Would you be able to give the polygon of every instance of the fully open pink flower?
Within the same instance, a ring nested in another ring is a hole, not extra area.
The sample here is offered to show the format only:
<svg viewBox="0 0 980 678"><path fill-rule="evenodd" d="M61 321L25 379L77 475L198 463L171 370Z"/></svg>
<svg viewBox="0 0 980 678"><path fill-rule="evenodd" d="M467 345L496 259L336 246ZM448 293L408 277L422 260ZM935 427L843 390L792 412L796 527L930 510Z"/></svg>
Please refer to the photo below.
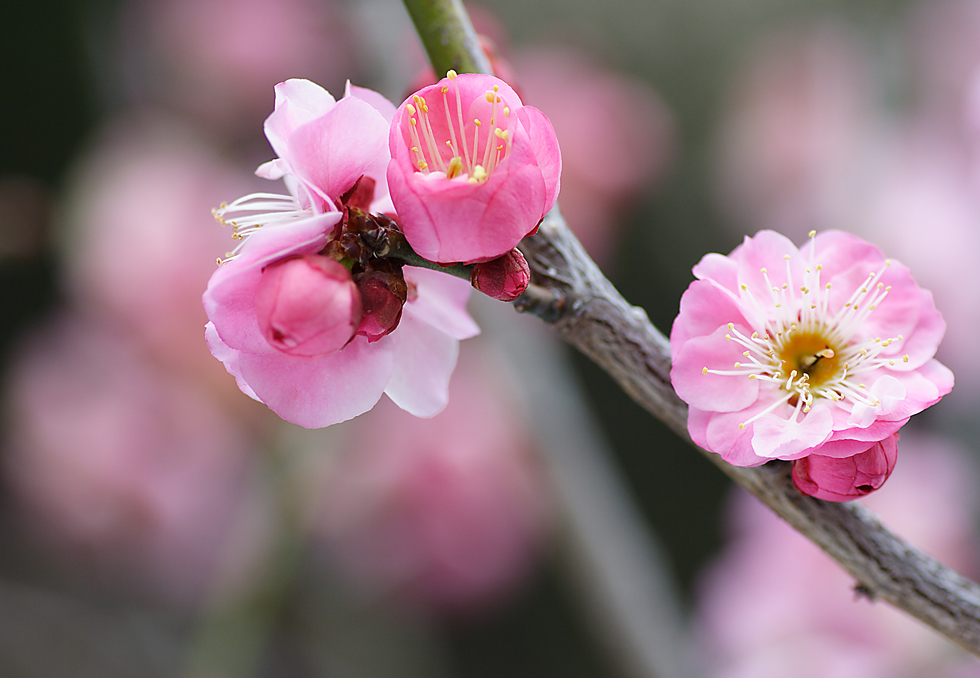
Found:
<svg viewBox="0 0 980 678"><path fill-rule="evenodd" d="M284 177L292 195L254 193L215 210L219 220L233 225L236 236L244 241L211 276L203 301L210 321L205 332L210 350L236 378L243 392L261 401L286 420L308 427L320 427L343 421L371 409L384 392L401 407L418 416L432 416L446 405L448 380L456 361L459 340L479 331L464 309L470 291L466 282L429 270L407 268L404 272L408 290L406 303L396 330L369 328L351 340L361 321L361 299L356 297L345 268L331 261L329 281L306 267L296 273L330 289L320 289L319 299L306 299L295 289L282 296L282 279L275 278L286 260L317 261L344 216L338 202L352 190L376 212L390 206L384 182L387 124L395 107L374 92L348 86L347 95L338 103L324 90L307 81L291 80L276 87L276 108L265 124L267 137L280 157L260 167L258 173L268 178ZM362 176L375 181L370 196L363 196L364 182L358 183ZM311 304L335 305L321 313L312 312ZM275 306L280 301L288 302L288 309Z"/></svg>
<svg viewBox="0 0 980 678"><path fill-rule="evenodd" d="M561 159L556 136L549 120L536 108L525 106L511 87L494 76L471 74L457 75L451 70L448 77L410 97L396 112L388 139L392 158L387 174L392 199L406 236L413 248L424 258L441 263L486 261L505 254L534 229L555 203L559 191Z"/></svg>
<svg viewBox="0 0 980 678"><path fill-rule="evenodd" d="M799 459L812 453L838 458L854 456L894 434L912 415L937 402L953 385L952 373L932 357L946 328L929 292L919 288L904 265L886 259L877 248L849 234L835 231L820 233L800 250L778 233L762 231L727 255L707 254L693 270L697 279L684 294L671 334L672 382L679 396L690 405L688 427L694 442L738 466L755 466L772 459Z"/></svg>

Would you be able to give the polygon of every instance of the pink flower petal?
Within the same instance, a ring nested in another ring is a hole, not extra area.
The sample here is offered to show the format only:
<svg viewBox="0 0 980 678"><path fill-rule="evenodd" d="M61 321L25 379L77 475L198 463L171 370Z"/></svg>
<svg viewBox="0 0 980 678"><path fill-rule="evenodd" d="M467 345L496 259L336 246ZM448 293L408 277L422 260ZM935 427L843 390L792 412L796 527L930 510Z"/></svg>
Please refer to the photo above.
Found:
<svg viewBox="0 0 980 678"><path fill-rule="evenodd" d="M407 283L416 287L417 297L406 304L403 313L416 317L457 340L467 339L479 334L480 329L465 309L472 289L466 281L435 271L406 265L403 269Z"/></svg>
<svg viewBox="0 0 980 678"><path fill-rule="evenodd" d="M326 114L336 103L334 97L320 86L305 79L291 79L275 86L275 110L265 122L265 133L273 148L281 158L288 154L290 137L296 129Z"/></svg>
<svg viewBox="0 0 980 678"><path fill-rule="evenodd" d="M767 458L794 459L807 454L827 440L832 432L833 418L829 408L819 401L798 421L787 420L775 414L763 416L754 425L754 432L752 440L753 449L759 456Z"/></svg>
<svg viewBox="0 0 980 678"><path fill-rule="evenodd" d="M710 335L693 339L684 344L674 358L671 374L671 380L679 396L690 405L699 409L721 412L734 412L743 410L758 400L760 388L758 380L749 379L747 375L720 375L703 372L707 364L722 369L731 369L736 362L743 360L743 347L734 341L728 341L724 338L729 331L726 325ZM745 331L745 326L736 326L736 330Z"/></svg>
<svg viewBox="0 0 980 678"><path fill-rule="evenodd" d="M345 98L350 97L354 97L362 100L370 105L378 111L390 126L395 113L396 107L387 98L377 92L366 88L355 86L348 80L345 87Z"/></svg>
<svg viewBox="0 0 980 678"><path fill-rule="evenodd" d="M384 392L401 408L416 416L423 417L432 417L444 409L448 401L448 387L450 378L458 356L458 341L410 314L405 314L398 329L394 361L394 370Z"/></svg>
<svg viewBox="0 0 980 678"><path fill-rule="evenodd" d="M395 347L389 336L371 344L363 337L357 337L340 352L312 357L291 356L280 352L261 354L239 353L239 367L243 379L259 398L284 420L309 428L325 427L354 417L372 408L380 398L393 374Z"/></svg>
<svg viewBox="0 0 980 678"><path fill-rule="evenodd" d="M710 278L692 283L682 296L680 304L681 310L674 322L670 337L672 354L678 353L682 345L693 338L713 334L719 327L726 326L730 322L744 328L751 325L743 315L740 298Z"/></svg>
<svg viewBox="0 0 980 678"><path fill-rule="evenodd" d="M365 174L384 184L385 172L389 159L386 143L388 126L382 115L371 105L356 97L347 97L337 103L330 112L295 129L288 139L289 147L279 155L288 161L295 174L330 197L336 199L352 187L359 177Z"/></svg>

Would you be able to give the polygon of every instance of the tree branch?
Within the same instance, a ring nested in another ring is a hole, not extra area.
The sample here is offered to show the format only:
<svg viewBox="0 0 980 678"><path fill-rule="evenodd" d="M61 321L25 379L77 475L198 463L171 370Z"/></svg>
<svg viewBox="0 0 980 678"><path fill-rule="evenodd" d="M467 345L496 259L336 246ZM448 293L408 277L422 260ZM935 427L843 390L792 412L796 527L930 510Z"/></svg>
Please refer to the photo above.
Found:
<svg viewBox="0 0 980 678"><path fill-rule="evenodd" d="M975 655L980 656L980 587L889 532L872 513L857 503L842 504L826 502L800 494L791 483L791 464L775 461L758 468L741 468L727 464L718 455L700 450L709 460L836 560L858 580L858 591L872 599L881 599L913 615ZM668 339L651 324L644 311L627 303L591 260L569 230L556 207L546 218L538 232L520 244L531 268L533 288L514 303L518 310L534 314L551 325L560 337L583 352L608 373L639 404L690 443L686 425L688 409L672 389L669 375L671 362ZM444 68L489 72L489 65L477 42L469 36L470 24L458 0L405 0L438 73Z"/></svg>

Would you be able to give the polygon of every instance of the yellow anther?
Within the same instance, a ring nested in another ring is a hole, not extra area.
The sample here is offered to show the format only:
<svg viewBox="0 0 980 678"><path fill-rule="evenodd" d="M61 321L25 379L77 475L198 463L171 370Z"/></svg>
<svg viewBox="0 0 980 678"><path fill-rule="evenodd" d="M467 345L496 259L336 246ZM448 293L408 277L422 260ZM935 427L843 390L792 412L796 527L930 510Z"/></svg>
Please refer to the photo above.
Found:
<svg viewBox="0 0 980 678"><path fill-rule="evenodd" d="M441 88L441 92L445 95L448 91L448 87L445 86Z"/></svg>
<svg viewBox="0 0 980 678"><path fill-rule="evenodd" d="M734 330L734 324L731 322L729 322L728 325L728 329L730 330Z"/></svg>
<svg viewBox="0 0 980 678"><path fill-rule="evenodd" d="M458 76L457 72L455 70L451 69L447 71L447 77L451 80L455 80Z"/></svg>
<svg viewBox="0 0 980 678"><path fill-rule="evenodd" d="M790 259L790 255L786 254L785 254L783 258L788 261Z"/></svg>
<svg viewBox="0 0 980 678"><path fill-rule="evenodd" d="M474 119L474 124L479 127L480 126L482 125L481 121L478 119Z"/></svg>
<svg viewBox="0 0 980 678"><path fill-rule="evenodd" d="M486 101L489 103L493 103L494 99L494 95L492 92L488 91L485 94Z"/></svg>
<svg viewBox="0 0 980 678"><path fill-rule="evenodd" d="M740 288L744 291L746 291L748 288L746 284L740 284Z"/></svg>
<svg viewBox="0 0 980 678"><path fill-rule="evenodd" d="M454 156L451 160L447 169L447 178L451 179L462 174L463 166L462 159L458 156Z"/></svg>
<svg viewBox="0 0 980 678"><path fill-rule="evenodd" d="M488 175L484 168L480 165L476 165L470 175L469 182L472 183L481 183L486 180Z"/></svg>
<svg viewBox="0 0 980 678"><path fill-rule="evenodd" d="M909 355L907 354L902 357L903 362L909 362Z"/></svg>
<svg viewBox="0 0 980 678"><path fill-rule="evenodd" d="M496 128L494 134L499 138L505 140L508 138L509 134L508 130L503 130Z"/></svg>
<svg viewBox="0 0 980 678"><path fill-rule="evenodd" d="M707 375L708 373L708 369L707 367L703 367L702 372L703 375Z"/></svg>
<svg viewBox="0 0 980 678"><path fill-rule="evenodd" d="M815 230L811 230L808 234L808 237L812 238L816 235L816 231Z"/></svg>
<svg viewBox="0 0 980 678"><path fill-rule="evenodd" d="M407 105L406 109L412 116L416 115L417 111L415 107L411 103Z"/></svg>
<svg viewBox="0 0 980 678"><path fill-rule="evenodd" d="M510 111L509 107L504 107L504 109L503 109L505 117L509 117L510 113Z"/></svg>
<svg viewBox="0 0 980 678"><path fill-rule="evenodd" d="M738 425L739 429L744 430L745 426L744 427L744 423L741 423Z"/></svg>

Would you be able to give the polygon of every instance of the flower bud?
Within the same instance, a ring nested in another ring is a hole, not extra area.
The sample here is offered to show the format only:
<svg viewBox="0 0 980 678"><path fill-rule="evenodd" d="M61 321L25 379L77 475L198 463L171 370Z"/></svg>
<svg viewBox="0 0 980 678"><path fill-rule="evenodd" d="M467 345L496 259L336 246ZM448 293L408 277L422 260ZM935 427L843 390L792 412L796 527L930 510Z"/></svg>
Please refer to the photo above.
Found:
<svg viewBox="0 0 980 678"><path fill-rule="evenodd" d="M495 299L506 302L514 301L525 291L530 281L530 272L528 264L520 251L515 248L502 256L492 260L474 265L471 274L471 283L474 288Z"/></svg>
<svg viewBox="0 0 980 678"><path fill-rule="evenodd" d="M800 492L821 499L840 502L854 500L879 489L891 474L897 461L898 433L876 443L864 452L845 458L836 458L812 454L794 462L793 471L794 484Z"/></svg>
<svg viewBox="0 0 980 678"><path fill-rule="evenodd" d="M255 311L259 326L268 343L286 354L297 356L316 356L340 350L351 340L361 319L362 309L360 294L346 268L334 260L318 255L307 255L280 260L264 269L255 294Z"/></svg>
<svg viewBox="0 0 980 678"><path fill-rule="evenodd" d="M369 342L375 342L395 329L400 321L403 306L407 299L407 285L400 271L373 270L358 277L357 284L363 303L363 314L356 334L367 337Z"/></svg>

